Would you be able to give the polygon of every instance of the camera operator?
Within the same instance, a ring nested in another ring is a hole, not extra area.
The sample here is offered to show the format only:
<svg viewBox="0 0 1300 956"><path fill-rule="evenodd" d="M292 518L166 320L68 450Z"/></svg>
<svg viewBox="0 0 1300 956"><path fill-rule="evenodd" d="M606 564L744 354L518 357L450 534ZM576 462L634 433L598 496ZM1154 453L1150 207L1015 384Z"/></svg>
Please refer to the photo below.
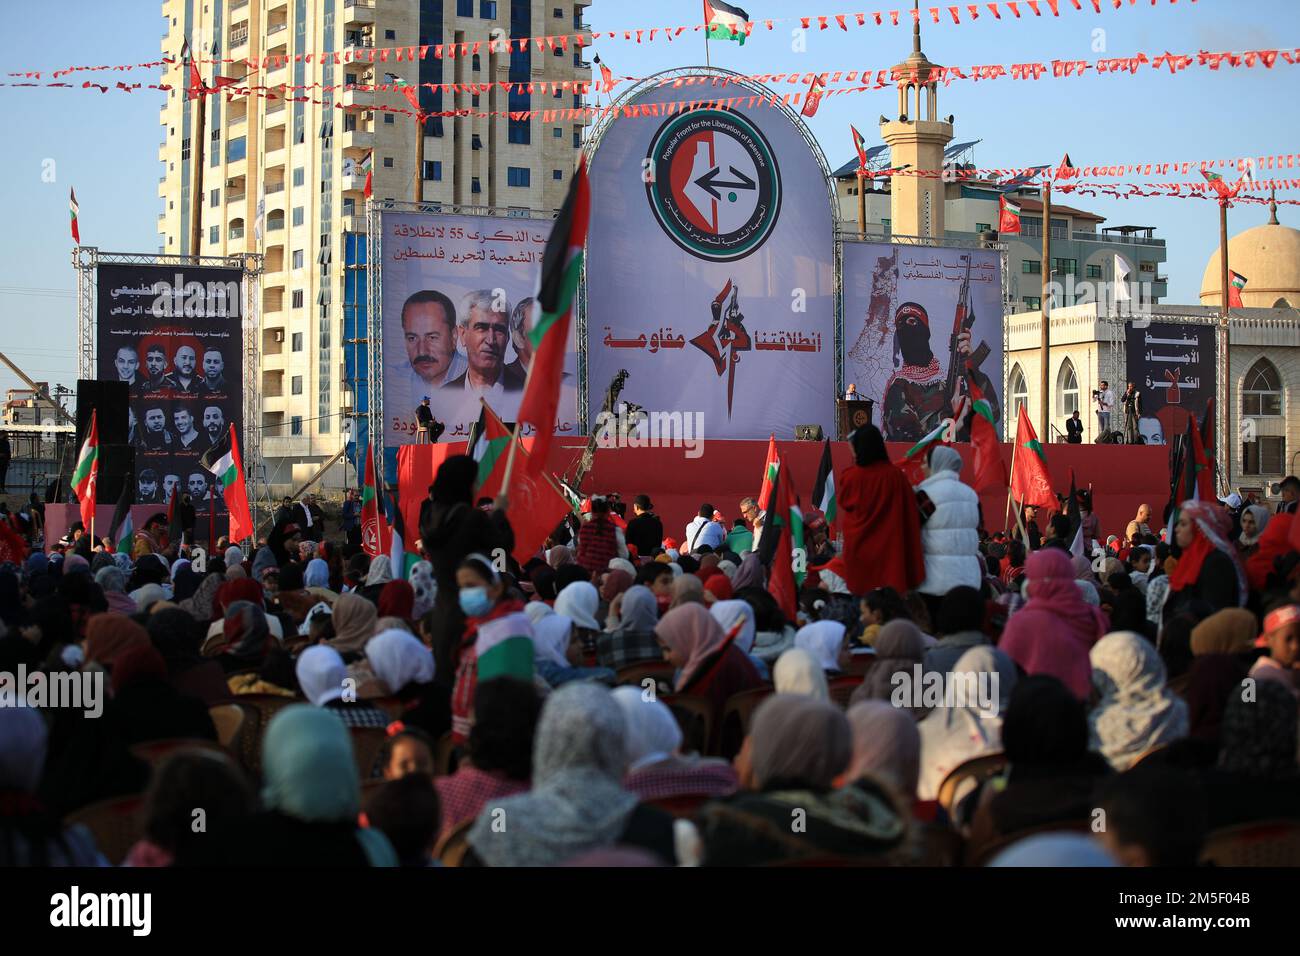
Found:
<svg viewBox="0 0 1300 956"><path fill-rule="evenodd" d="M1092 398L1097 404L1097 414L1099 422L1099 440L1103 440L1111 429L1111 414L1116 399L1107 381L1103 380L1100 384L1100 388L1092 391Z"/></svg>
<svg viewBox="0 0 1300 956"><path fill-rule="evenodd" d="M1124 425L1124 444L1135 444L1140 442L1138 423L1141 412L1140 392L1136 388L1135 382L1129 381L1121 398L1125 414Z"/></svg>

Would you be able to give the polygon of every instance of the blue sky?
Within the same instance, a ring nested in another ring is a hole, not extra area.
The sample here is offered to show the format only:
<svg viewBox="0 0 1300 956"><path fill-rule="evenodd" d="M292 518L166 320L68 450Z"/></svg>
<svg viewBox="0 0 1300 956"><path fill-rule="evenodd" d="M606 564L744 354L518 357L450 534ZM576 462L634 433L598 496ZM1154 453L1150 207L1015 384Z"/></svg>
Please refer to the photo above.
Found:
<svg viewBox="0 0 1300 956"><path fill-rule="evenodd" d="M0 88L0 116L10 171L3 203L10 225L0 235L0 346L34 378L73 385L76 373L74 280L66 210L70 185L80 201L82 240L105 251L156 252L161 94ZM957 82L940 92L940 114L954 113L959 140L981 139L974 156L982 168L1054 163L1068 151L1077 165L1300 152L1299 68L1280 63L1272 70L1189 70L1177 76L1150 74L1033 81ZM1211 0L1147 3L1101 14L1074 11L1062 0L1061 17L995 21L985 11L975 23L923 25L923 49L934 62L958 66L1157 53L1300 47L1300 4L1292 0ZM0 37L2 71L150 61L160 57L161 6L151 0L70 0L8 18ZM769 33L761 28L743 47L726 41L711 44L712 64L745 73L878 69L900 61L910 49L909 28L873 27L809 32L804 53L792 50L792 21ZM1218 244L1216 206L1198 200L1089 198L1078 203L1115 223L1153 225L1168 242L1169 303L1196 303L1203 267ZM896 93L883 91L829 99L809 123L833 168L853 156L848 125L853 122L874 144L879 115L894 108ZM595 49L617 75L639 76L703 62L704 44L698 33L670 42L599 41ZM699 0L657 0L652 4L595 0L586 20L597 30L674 25L699 21ZM903 7L901 0L852 4L747 0L741 4L756 19ZM1265 207L1237 206L1229 215L1232 234L1267 221ZM1300 207L1283 207L1281 221L1300 227ZM159 73L103 74L156 82ZM1094 52L1096 29L1104 29L1105 52ZM3 368L0 390L19 383Z"/></svg>

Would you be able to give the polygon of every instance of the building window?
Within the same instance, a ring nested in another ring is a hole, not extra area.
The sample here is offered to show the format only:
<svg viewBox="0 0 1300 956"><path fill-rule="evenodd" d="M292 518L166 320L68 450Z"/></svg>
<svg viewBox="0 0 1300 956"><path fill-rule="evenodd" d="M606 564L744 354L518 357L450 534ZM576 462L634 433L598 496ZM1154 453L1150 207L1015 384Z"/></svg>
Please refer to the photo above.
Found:
<svg viewBox="0 0 1300 956"><path fill-rule="evenodd" d="M246 159L246 137L239 137L234 139L229 140L227 144L227 163Z"/></svg>
<svg viewBox="0 0 1300 956"><path fill-rule="evenodd" d="M581 108L581 98L580 94L575 93L573 99L573 107L576 109Z"/></svg>
<svg viewBox="0 0 1300 956"><path fill-rule="evenodd" d="M291 436L300 436L303 434L302 429L303 421L302 416L292 416L291 421Z"/></svg>
<svg viewBox="0 0 1300 956"><path fill-rule="evenodd" d="M394 164L394 161L392 157L383 157L383 164L384 168L393 168Z"/></svg>
<svg viewBox="0 0 1300 956"><path fill-rule="evenodd" d="M471 98L471 104L473 108L478 108L480 104L480 94L474 93Z"/></svg>
<svg viewBox="0 0 1300 956"><path fill-rule="evenodd" d="M388 125L391 125L395 123L395 118L394 114L390 113L384 113L383 122Z"/></svg>
<svg viewBox="0 0 1300 956"><path fill-rule="evenodd" d="M1139 270L1141 273L1154 274L1156 271L1156 263L1152 261L1140 261Z"/></svg>
<svg viewBox="0 0 1300 956"><path fill-rule="evenodd" d="M1078 381L1074 366L1070 360L1066 359L1063 363L1058 374L1058 417L1068 417L1080 410Z"/></svg>
<svg viewBox="0 0 1300 956"><path fill-rule="evenodd" d="M474 14L474 0L457 0L457 15L461 17L473 18Z"/></svg>
<svg viewBox="0 0 1300 956"><path fill-rule="evenodd" d="M529 187L531 168L512 167L508 167L508 185L514 187Z"/></svg>
<svg viewBox="0 0 1300 956"><path fill-rule="evenodd" d="M1070 258L1053 258L1052 262L1053 272L1060 275L1077 275L1077 260Z"/></svg>
<svg viewBox="0 0 1300 956"><path fill-rule="evenodd" d="M476 151L482 149L482 145L481 136L477 133L472 135L471 149Z"/></svg>
<svg viewBox="0 0 1300 956"><path fill-rule="evenodd" d="M304 262L304 250L299 249L292 252L292 269L299 269L303 268Z"/></svg>
<svg viewBox="0 0 1300 956"><path fill-rule="evenodd" d="M497 19L497 4L496 0L481 0L480 5L480 19L493 20Z"/></svg>
<svg viewBox="0 0 1300 956"><path fill-rule="evenodd" d="M272 210L267 216L267 231L279 231L284 229L284 210Z"/></svg>
<svg viewBox="0 0 1300 956"><path fill-rule="evenodd" d="M553 180L559 181L563 181L563 170L557 169L553 171Z"/></svg>
<svg viewBox="0 0 1300 956"><path fill-rule="evenodd" d="M442 161L425 161L424 168L424 179L432 181L441 181L442 177Z"/></svg>
<svg viewBox="0 0 1300 956"><path fill-rule="evenodd" d="M477 177L472 177L471 190L472 194L480 194L482 190L481 189L480 179Z"/></svg>
<svg viewBox="0 0 1300 956"><path fill-rule="evenodd" d="M293 290L291 294L291 303L293 309L302 308L304 304L304 290L298 289L300 290Z"/></svg>
<svg viewBox="0 0 1300 956"><path fill-rule="evenodd" d="M356 131L358 124L356 114L347 113L344 117L344 132L352 132Z"/></svg>
<svg viewBox="0 0 1300 956"><path fill-rule="evenodd" d="M220 205L220 188L210 190L210 207L214 208Z"/></svg>
<svg viewBox="0 0 1300 956"><path fill-rule="evenodd" d="M231 221L228 232L228 237L231 241L242 239L244 235L244 219L236 219Z"/></svg>
<svg viewBox="0 0 1300 956"><path fill-rule="evenodd" d="M291 350L294 352L299 352L303 351L303 333L299 332L294 332L291 337Z"/></svg>
<svg viewBox="0 0 1300 956"><path fill-rule="evenodd" d="M562 128L553 128L553 137L558 139L563 137L563 132Z"/></svg>
<svg viewBox="0 0 1300 956"><path fill-rule="evenodd" d="M553 17L557 19L563 19L564 13L562 8L553 8Z"/></svg>
<svg viewBox="0 0 1300 956"><path fill-rule="evenodd" d="M1012 399L1013 414L1007 420L1013 420L1017 418L1021 407L1027 407L1028 401L1028 387L1026 378L1018 363L1012 369L1009 381Z"/></svg>
<svg viewBox="0 0 1300 956"><path fill-rule="evenodd" d="M1086 267L1086 278L1091 279L1098 279L1102 278L1102 268L1100 264L1088 264Z"/></svg>
<svg viewBox="0 0 1300 956"><path fill-rule="evenodd" d="M293 170L292 179L292 185L296 187L304 186L305 180L305 167L298 167Z"/></svg>
<svg viewBox="0 0 1300 956"><path fill-rule="evenodd" d="M218 225L212 225L209 229L209 233L208 240L210 244L216 244L219 242L220 228Z"/></svg>
<svg viewBox="0 0 1300 956"><path fill-rule="evenodd" d="M1040 260L1031 260L1027 259L1022 261L1022 274L1041 274L1041 264Z"/></svg>
<svg viewBox="0 0 1300 956"><path fill-rule="evenodd" d="M980 233L993 230L991 224L987 223L980 223L976 222L976 229L977 233Z"/></svg>
<svg viewBox="0 0 1300 956"><path fill-rule="evenodd" d="M1021 298L1026 311L1041 310L1041 297L1034 297L1026 296Z"/></svg>
<svg viewBox="0 0 1300 956"><path fill-rule="evenodd" d="M303 380L302 376L293 376L291 379L291 395L301 395L303 391Z"/></svg>
<svg viewBox="0 0 1300 956"><path fill-rule="evenodd" d="M1242 416L1281 416L1282 399L1280 377L1274 365L1267 359L1261 358L1251 368L1245 376L1242 388Z"/></svg>
<svg viewBox="0 0 1300 956"><path fill-rule="evenodd" d="M305 217L305 207L301 206L292 208L292 226L299 226L303 225Z"/></svg>
<svg viewBox="0 0 1300 956"><path fill-rule="evenodd" d="M526 145L530 144L531 138L531 128L529 120L518 120L510 119L508 127L508 142L512 144L522 145Z"/></svg>
<svg viewBox="0 0 1300 956"><path fill-rule="evenodd" d="M881 223L883 230L887 232L892 229L892 219L888 218L882 218Z"/></svg>
<svg viewBox="0 0 1300 956"><path fill-rule="evenodd" d="M481 58L479 54L474 54L472 57L472 71L477 72L481 72Z"/></svg>
<svg viewBox="0 0 1300 956"><path fill-rule="evenodd" d="M1285 449L1284 444L1285 440L1281 437L1261 437L1254 442L1242 443L1242 473L1246 475L1280 475L1284 473Z"/></svg>
<svg viewBox="0 0 1300 956"><path fill-rule="evenodd" d="M581 128L575 128L573 131L573 148L580 149L582 145L581 132Z"/></svg>
<svg viewBox="0 0 1300 956"><path fill-rule="evenodd" d="M390 29L385 31L385 40L396 40L396 31Z"/></svg>

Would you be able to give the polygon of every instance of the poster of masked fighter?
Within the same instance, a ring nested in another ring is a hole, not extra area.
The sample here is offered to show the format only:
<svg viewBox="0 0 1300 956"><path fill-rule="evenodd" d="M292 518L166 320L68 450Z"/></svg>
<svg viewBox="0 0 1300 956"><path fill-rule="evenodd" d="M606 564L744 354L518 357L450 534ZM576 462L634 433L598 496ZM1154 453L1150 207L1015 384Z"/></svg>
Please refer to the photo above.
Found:
<svg viewBox="0 0 1300 956"><path fill-rule="evenodd" d="M997 426L1001 417L1002 341L1001 252L987 250L848 242L843 251L844 379L856 383L859 394L876 402L882 429L888 441L915 442L960 410L973 385L990 403ZM969 420L962 421L957 440L969 441Z"/></svg>

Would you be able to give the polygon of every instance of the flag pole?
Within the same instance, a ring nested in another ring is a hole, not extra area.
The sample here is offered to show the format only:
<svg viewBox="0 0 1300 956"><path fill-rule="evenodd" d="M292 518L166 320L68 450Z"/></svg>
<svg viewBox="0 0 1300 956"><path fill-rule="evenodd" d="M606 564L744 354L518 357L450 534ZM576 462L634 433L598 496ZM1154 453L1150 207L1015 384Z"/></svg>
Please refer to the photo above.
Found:
<svg viewBox="0 0 1300 956"><path fill-rule="evenodd" d="M706 53L706 67L711 67L709 41L709 9L707 0L704 0L704 15L705 19L704 28L704 41Z"/></svg>
<svg viewBox="0 0 1300 956"><path fill-rule="evenodd" d="M1042 252L1040 304L1041 335L1040 342L1040 409L1041 417L1040 434L1046 435L1049 431L1050 399L1049 373L1050 353L1050 287L1053 275L1050 256L1051 216L1051 178L1045 175L1042 188Z"/></svg>
<svg viewBox="0 0 1300 956"><path fill-rule="evenodd" d="M1222 423L1216 444L1222 448L1222 452L1216 451L1216 457L1222 456L1225 480L1231 489L1231 443L1226 440L1228 423L1227 410L1229 403L1228 355L1229 341L1229 275L1227 218L1228 200L1220 197L1220 249L1221 271L1221 300L1222 306L1218 334L1218 377L1223 398L1216 412L1216 418L1220 418Z"/></svg>
<svg viewBox="0 0 1300 956"><path fill-rule="evenodd" d="M1011 477L1014 475L1014 466L1018 444L1018 441L1013 444L1013 452L1010 473L1008 477L1008 492L1006 510L1004 517L1004 533L1010 529L1010 515L1012 499Z"/></svg>
<svg viewBox="0 0 1300 956"><path fill-rule="evenodd" d="M209 550L215 552L216 543L215 534L215 484L209 482Z"/></svg>

